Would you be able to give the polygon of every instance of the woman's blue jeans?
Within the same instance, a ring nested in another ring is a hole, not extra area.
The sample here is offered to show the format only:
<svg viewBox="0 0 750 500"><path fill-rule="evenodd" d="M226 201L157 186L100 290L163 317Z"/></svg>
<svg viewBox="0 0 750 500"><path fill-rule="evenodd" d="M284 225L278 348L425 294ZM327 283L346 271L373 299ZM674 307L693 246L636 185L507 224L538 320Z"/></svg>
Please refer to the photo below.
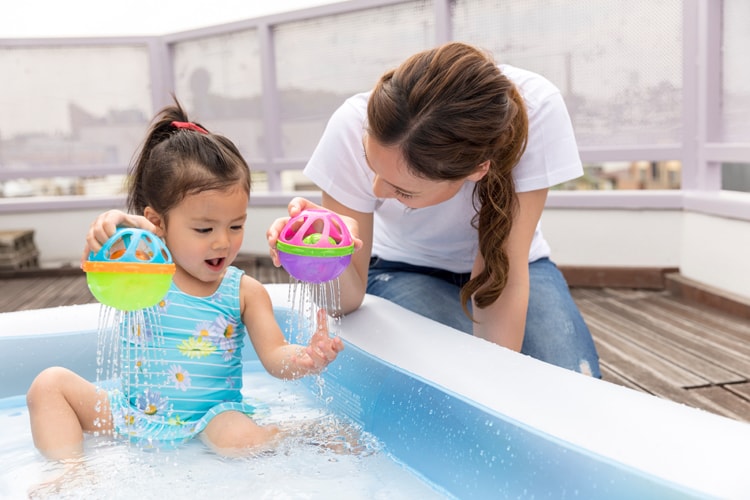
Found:
<svg viewBox="0 0 750 500"><path fill-rule="evenodd" d="M521 352L537 359L562 367L601 378L597 352L591 335L570 293L567 283L556 265L546 257L529 264L530 291L524 339ZM370 264L368 280L367 293L381 297L396 303L407 309L467 333L473 333L473 323L462 310L459 295L461 286L469 280L469 273L454 273L442 270L389 261L373 257Z"/></svg>

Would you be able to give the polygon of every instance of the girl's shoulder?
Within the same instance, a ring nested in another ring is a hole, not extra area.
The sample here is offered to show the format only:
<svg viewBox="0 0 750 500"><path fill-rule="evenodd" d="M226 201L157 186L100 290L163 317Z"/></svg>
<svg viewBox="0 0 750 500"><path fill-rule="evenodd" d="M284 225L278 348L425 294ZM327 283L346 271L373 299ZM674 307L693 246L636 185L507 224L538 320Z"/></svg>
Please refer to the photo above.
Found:
<svg viewBox="0 0 750 500"><path fill-rule="evenodd" d="M268 292L263 284L252 276L243 273L240 277L239 287L241 299L253 298L259 296L268 296Z"/></svg>

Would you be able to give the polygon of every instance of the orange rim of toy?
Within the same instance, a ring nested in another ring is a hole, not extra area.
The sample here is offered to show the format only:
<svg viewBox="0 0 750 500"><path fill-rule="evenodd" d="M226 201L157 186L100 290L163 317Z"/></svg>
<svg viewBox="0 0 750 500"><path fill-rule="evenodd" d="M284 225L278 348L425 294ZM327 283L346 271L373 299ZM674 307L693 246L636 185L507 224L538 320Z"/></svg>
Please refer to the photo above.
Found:
<svg viewBox="0 0 750 500"><path fill-rule="evenodd" d="M175 270L175 264L141 263L111 262L85 261L82 266L83 272L124 273L159 274L173 274Z"/></svg>

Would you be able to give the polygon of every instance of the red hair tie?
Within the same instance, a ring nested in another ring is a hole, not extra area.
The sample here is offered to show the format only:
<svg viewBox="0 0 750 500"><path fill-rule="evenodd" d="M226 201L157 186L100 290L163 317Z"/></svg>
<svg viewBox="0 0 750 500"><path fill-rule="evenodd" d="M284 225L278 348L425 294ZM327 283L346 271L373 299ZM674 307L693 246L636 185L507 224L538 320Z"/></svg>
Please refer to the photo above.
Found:
<svg viewBox="0 0 750 500"><path fill-rule="evenodd" d="M195 131L204 134L208 134L208 131L201 127L191 122L171 121L171 125L179 129L187 129Z"/></svg>

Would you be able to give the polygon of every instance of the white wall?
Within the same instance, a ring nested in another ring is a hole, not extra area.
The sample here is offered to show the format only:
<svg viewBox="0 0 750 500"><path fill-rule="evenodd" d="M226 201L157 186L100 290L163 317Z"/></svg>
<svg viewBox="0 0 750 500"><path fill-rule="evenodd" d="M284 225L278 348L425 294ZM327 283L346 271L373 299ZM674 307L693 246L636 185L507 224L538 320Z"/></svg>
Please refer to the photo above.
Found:
<svg viewBox="0 0 750 500"><path fill-rule="evenodd" d="M683 218L683 230L680 244L682 256L680 263L681 273L686 277L738 295L745 298L750 298L750 222L741 220L711 216L693 212L685 212Z"/></svg>
<svg viewBox="0 0 750 500"><path fill-rule="evenodd" d="M545 211L542 221L543 230L552 248L552 259L560 265L634 267L678 267L685 277L750 299L750 222L686 211L645 209L641 210L613 209L578 209L549 207ZM40 253L42 266L79 265L86 230L102 209L80 209L54 212L39 212L0 214L0 230L35 228L35 241ZM274 219L285 214L285 207L264 206L250 208L242 252L264 254L268 252L265 236L266 229Z"/></svg>
<svg viewBox="0 0 750 500"><path fill-rule="evenodd" d="M542 220L542 230L552 249L552 258L558 265L632 267L680 267L681 249L682 212L677 210L650 210L545 208Z"/></svg>

